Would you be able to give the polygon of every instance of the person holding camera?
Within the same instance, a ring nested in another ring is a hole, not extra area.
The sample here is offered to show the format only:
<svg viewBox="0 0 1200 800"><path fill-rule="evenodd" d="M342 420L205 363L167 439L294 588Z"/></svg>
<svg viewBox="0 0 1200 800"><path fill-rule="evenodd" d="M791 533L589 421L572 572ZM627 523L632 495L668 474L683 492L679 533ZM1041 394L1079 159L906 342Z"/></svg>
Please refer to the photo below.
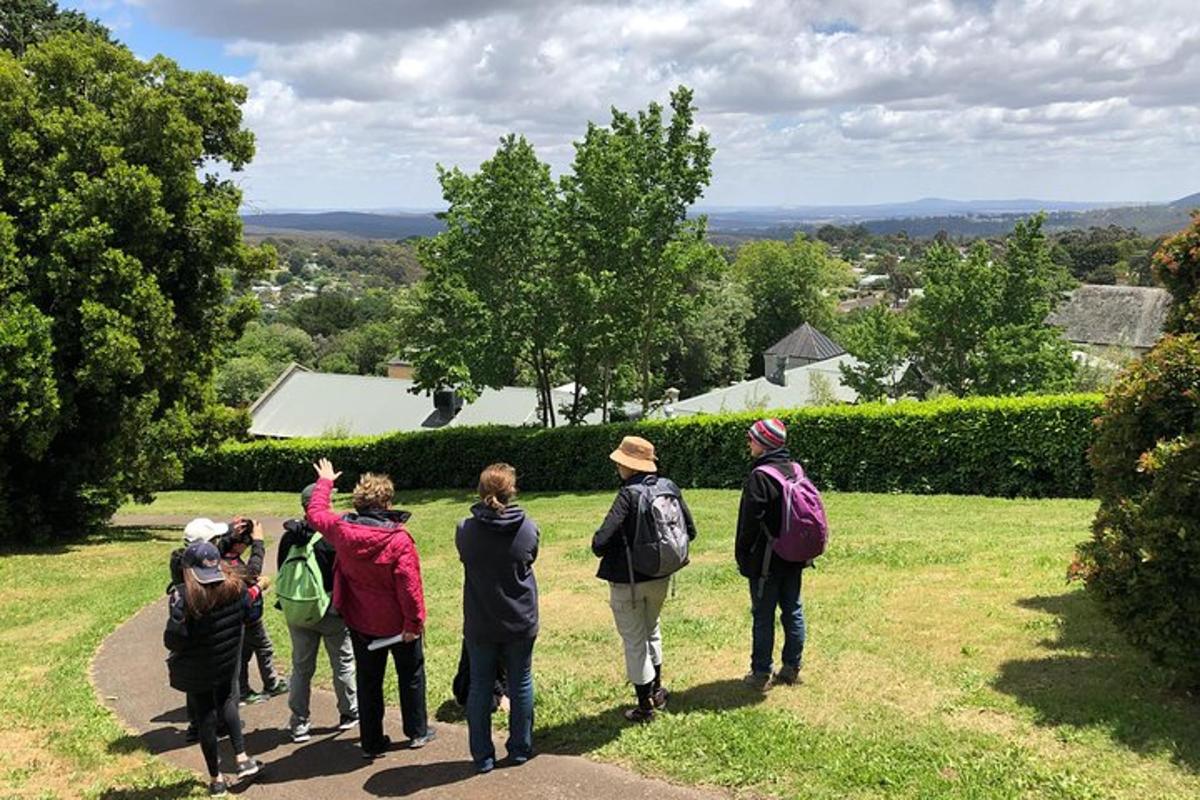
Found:
<svg viewBox="0 0 1200 800"><path fill-rule="evenodd" d="M362 474L352 494L355 512L342 516L331 509L330 498L340 473L323 457L314 467L318 479L307 509L307 520L334 546L336 553L333 602L350 630L356 665L356 681L363 758L374 759L384 755L392 742L384 733L383 683L389 653L396 667L403 728L410 748L421 748L437 736L427 720L425 667L422 640L426 615L418 554L413 539L404 525L410 514L392 509L395 488L387 475Z"/></svg>
<svg viewBox="0 0 1200 800"><path fill-rule="evenodd" d="M279 676L274 665L274 649L262 620L261 609L255 618L247 621L242 646L239 679L239 703L244 704L256 703L287 692L289 687L287 681ZM248 585L257 587L260 581L265 553L264 533L261 523L254 520L238 517L230 524L228 532L218 537L215 543L227 570L239 575ZM253 692L249 682L249 666L252 658L256 658L263 685L263 693ZM248 561L243 561L242 557L248 548L250 552ZM263 597L259 591L256 602L261 606Z"/></svg>

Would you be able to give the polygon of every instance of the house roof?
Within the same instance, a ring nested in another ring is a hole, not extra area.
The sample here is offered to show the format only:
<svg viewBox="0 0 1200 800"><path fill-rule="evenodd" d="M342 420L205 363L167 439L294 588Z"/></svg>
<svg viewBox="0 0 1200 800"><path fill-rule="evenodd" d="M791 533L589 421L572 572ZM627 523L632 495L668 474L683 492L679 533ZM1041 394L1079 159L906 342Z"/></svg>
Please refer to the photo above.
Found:
<svg viewBox="0 0 1200 800"><path fill-rule="evenodd" d="M525 388L486 389L475 402L465 405L458 415L448 420L435 409L432 394L412 392L413 380L313 372L293 363L250 408L252 435L277 438L316 437L335 432L352 436L426 430L448 426L475 425L522 425L537 422L537 390Z"/></svg>
<svg viewBox="0 0 1200 800"><path fill-rule="evenodd" d="M1047 317L1046 322L1063 328L1063 336L1069 341L1080 344L1151 348L1161 335L1170 303L1170 294L1161 288L1101 285L1084 285L1075 290Z"/></svg>
<svg viewBox="0 0 1200 800"><path fill-rule="evenodd" d="M845 354L816 363L785 370L786 385L781 386L762 378L746 381L676 402L671 407L674 417L703 413L717 413L794 408L815 405L824 391L823 382L837 402L852 403L858 399L857 393L842 383L840 364L854 365L859 363L852 355ZM661 409L654 416L666 416Z"/></svg>
<svg viewBox="0 0 1200 800"><path fill-rule="evenodd" d="M846 353L842 347L818 330L807 323L804 323L765 351L764 356L783 356L814 361L820 361L837 357Z"/></svg>

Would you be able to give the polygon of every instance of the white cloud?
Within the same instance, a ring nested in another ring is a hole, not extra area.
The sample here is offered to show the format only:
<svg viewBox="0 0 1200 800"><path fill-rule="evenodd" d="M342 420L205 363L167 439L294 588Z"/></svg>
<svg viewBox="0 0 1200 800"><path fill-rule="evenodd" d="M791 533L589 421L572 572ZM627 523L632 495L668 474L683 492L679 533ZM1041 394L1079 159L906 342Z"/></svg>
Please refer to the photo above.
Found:
<svg viewBox="0 0 1200 800"><path fill-rule="evenodd" d="M1033 194L1013 184L1019 177L1067 198L1164 198L1200 189L1200 20L1183 0L929 0L848 0L834 4L812 0L652 0L644 2L443 1L438 3L300 0L137 0L157 22L227 39L233 53L253 59L247 120L259 136L259 155L245 180L249 198L263 205L411 205L437 202L434 162L475 167L510 129L527 135L556 168L565 168L588 120L604 122L612 105L631 110L666 97L679 82L691 86L718 152L710 203L807 202L895 199L924 194ZM1054 180L1037 181L1038 168Z"/></svg>

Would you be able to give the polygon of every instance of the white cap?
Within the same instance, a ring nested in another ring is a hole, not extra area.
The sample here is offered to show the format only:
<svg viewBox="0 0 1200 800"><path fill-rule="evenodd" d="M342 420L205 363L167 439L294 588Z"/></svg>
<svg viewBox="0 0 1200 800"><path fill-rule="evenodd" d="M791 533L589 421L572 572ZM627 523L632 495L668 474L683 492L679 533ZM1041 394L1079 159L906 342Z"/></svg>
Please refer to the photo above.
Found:
<svg viewBox="0 0 1200 800"><path fill-rule="evenodd" d="M185 526L183 535L185 546L197 542L208 542L215 538L228 532L229 526L225 523L217 523L207 518L195 518Z"/></svg>

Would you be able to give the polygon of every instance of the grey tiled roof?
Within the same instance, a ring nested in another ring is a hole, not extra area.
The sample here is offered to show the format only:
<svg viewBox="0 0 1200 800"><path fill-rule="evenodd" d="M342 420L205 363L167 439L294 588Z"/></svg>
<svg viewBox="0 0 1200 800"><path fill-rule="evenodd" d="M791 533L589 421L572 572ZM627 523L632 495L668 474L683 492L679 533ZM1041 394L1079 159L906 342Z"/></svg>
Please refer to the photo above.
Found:
<svg viewBox="0 0 1200 800"><path fill-rule="evenodd" d="M833 358L847 353L842 347L818 330L806 322L765 351L764 356L783 356L818 361Z"/></svg>
<svg viewBox="0 0 1200 800"><path fill-rule="evenodd" d="M1164 322L1170 305L1170 294L1161 288L1102 285L1084 285L1075 290L1047 317L1046 322L1063 328L1063 336L1069 341L1081 344L1143 348L1151 348L1162 334Z"/></svg>
<svg viewBox="0 0 1200 800"><path fill-rule="evenodd" d="M313 372L292 364L250 409L252 435L278 438L313 437L335 433L355 436L433 429L450 425L521 425L537 423L537 391L529 388L488 389L473 403L465 405L458 415L449 419L436 411L431 394L410 392L414 385L411 380L391 378Z"/></svg>

